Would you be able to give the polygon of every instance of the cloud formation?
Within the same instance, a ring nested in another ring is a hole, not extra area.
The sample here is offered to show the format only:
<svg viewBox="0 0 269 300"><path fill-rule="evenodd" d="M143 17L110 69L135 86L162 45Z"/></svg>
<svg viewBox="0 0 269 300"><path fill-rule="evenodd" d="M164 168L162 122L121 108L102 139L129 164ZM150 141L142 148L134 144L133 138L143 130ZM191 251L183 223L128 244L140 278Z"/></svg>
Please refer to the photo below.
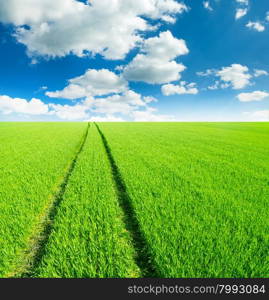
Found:
<svg viewBox="0 0 269 300"><path fill-rule="evenodd" d="M252 76L247 72L249 71L248 67L240 65L241 64L232 64L231 66L227 67L223 67L221 70L217 71L216 75L219 76L221 80L229 84L231 84L233 89L241 89L249 85L250 83L250 79Z"/></svg>
<svg viewBox="0 0 269 300"><path fill-rule="evenodd" d="M254 69L254 76L257 77L264 76L268 76L269 74L267 71L258 69Z"/></svg>
<svg viewBox="0 0 269 300"><path fill-rule="evenodd" d="M152 108L147 108L146 110L142 111L133 111L132 113L132 117L135 122L172 122L176 121L175 117L170 115L158 114L156 109Z"/></svg>
<svg viewBox="0 0 269 300"><path fill-rule="evenodd" d="M175 61L178 56L188 54L189 51L184 40L175 38L169 30L165 32L161 32L158 37L150 38L144 41L141 49L141 53L137 54L133 60L125 67L123 69L123 75L126 80L133 81L142 81L151 84L159 84L168 83L180 79L180 73L185 70L185 66L182 64Z"/></svg>
<svg viewBox="0 0 269 300"><path fill-rule="evenodd" d="M123 59L130 50L137 46L143 39L140 33L154 29L146 19L159 20L172 23L175 22L176 15L187 11L187 7L183 4L173 0L92 0L87 3L80 2L75 0L0 0L0 22L16 25L16 37L18 41L26 46L30 56L62 57L71 54L82 56L88 53L95 54L99 53L107 59Z"/></svg>
<svg viewBox="0 0 269 300"><path fill-rule="evenodd" d="M246 102L261 101L268 97L269 97L269 93L262 91L253 91L255 92L245 93L241 93L236 97L242 102Z"/></svg>
<svg viewBox="0 0 269 300"><path fill-rule="evenodd" d="M249 85L250 85L250 80L252 77L247 66L245 66L238 64L233 64L227 67L223 67L220 69L209 69L203 72L197 72L198 77L199 76L212 76L219 77L220 81L216 81L214 85L210 88L212 89L216 89L220 87L222 88L226 88L230 86L234 89L241 89Z"/></svg>
<svg viewBox="0 0 269 300"><path fill-rule="evenodd" d="M248 10L247 8L238 8L236 11L235 19L237 20L243 17L247 14Z"/></svg>
<svg viewBox="0 0 269 300"><path fill-rule="evenodd" d="M105 117L99 116L94 116L87 120L85 121L88 122L124 122L124 119L120 118L121 117L116 117L112 115L107 114L107 115L103 116Z"/></svg>
<svg viewBox="0 0 269 300"><path fill-rule="evenodd" d="M120 114L126 117L134 118L138 116L141 112L143 116L149 115L151 120L154 116L153 112L153 108L149 107L149 104L158 100L156 98L148 96L143 97L143 96L131 90L124 91L126 92L105 97L88 97L70 105L64 104L66 105L51 103L46 104L39 99L34 98L29 101L25 99L15 98L4 95L0 96L0 112L6 115L14 113L28 115L32 115L55 116L60 119L64 120L75 121L89 120L93 118L100 118L96 115L97 113L106 115L106 117L100 117L103 121L108 120L108 115L110 120L124 120L123 118L115 117L114 114ZM144 110L145 114L142 113Z"/></svg>
<svg viewBox="0 0 269 300"><path fill-rule="evenodd" d="M249 4L249 0L237 0L235 1L241 4L248 5Z"/></svg>
<svg viewBox="0 0 269 300"><path fill-rule="evenodd" d="M74 100L75 99L92 96L101 96L114 93L120 93L128 89L128 84L122 77L117 75L113 72L106 69L97 70L93 69L89 69L82 75L78 77L69 80L69 84L63 90L52 92L50 91L46 92L46 95L52 98L62 98Z"/></svg>
<svg viewBox="0 0 269 300"><path fill-rule="evenodd" d="M251 22L251 21L247 23L246 26L247 27L254 30L259 32L263 32L265 30L265 26L260 22L256 21L258 22Z"/></svg>
<svg viewBox="0 0 269 300"><path fill-rule="evenodd" d="M15 113L33 115L40 115L47 114L48 112L48 106L41 101L41 100L34 98L29 101L26 100L21 98L12 98L8 96L4 95L0 95L0 111L4 114L8 114Z"/></svg>
<svg viewBox="0 0 269 300"><path fill-rule="evenodd" d="M98 113L111 114L120 113L126 115L128 115L133 111L139 108L140 107L146 107L146 102L144 98L139 94L131 90L129 90L121 94L117 94L104 98L86 99L85 104L89 106L94 112Z"/></svg>
<svg viewBox="0 0 269 300"><path fill-rule="evenodd" d="M191 83L187 84L185 81L181 81L178 85L171 84L163 85L161 89L162 89L162 91L163 95L167 96L174 95L179 94L177 95L188 94L198 94L199 91L198 90L195 83Z"/></svg>
<svg viewBox="0 0 269 300"><path fill-rule="evenodd" d="M213 11L213 8L211 6L209 1L203 1L203 4L204 8L210 11Z"/></svg>

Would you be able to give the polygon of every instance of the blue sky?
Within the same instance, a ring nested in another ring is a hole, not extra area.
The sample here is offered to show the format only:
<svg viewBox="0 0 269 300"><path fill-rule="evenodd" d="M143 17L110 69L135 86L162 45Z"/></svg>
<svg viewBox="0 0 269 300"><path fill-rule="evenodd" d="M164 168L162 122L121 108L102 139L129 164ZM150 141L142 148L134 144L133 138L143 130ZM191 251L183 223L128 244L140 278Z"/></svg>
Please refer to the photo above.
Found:
<svg viewBox="0 0 269 300"><path fill-rule="evenodd" d="M191 0L180 1L172 0L93 0L89 1L63 0L0 0L0 95L0 121L197 121L269 121L269 0L213 0L209 1Z"/></svg>

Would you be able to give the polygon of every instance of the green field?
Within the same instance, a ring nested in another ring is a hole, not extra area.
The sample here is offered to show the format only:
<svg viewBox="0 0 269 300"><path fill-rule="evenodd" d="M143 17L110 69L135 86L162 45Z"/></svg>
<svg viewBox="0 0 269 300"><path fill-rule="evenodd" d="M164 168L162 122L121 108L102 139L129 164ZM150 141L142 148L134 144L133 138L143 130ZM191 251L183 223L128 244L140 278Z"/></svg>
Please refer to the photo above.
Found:
<svg viewBox="0 0 269 300"><path fill-rule="evenodd" d="M183 277L269 277L269 123L60 123L0 123L0 277Z"/></svg>

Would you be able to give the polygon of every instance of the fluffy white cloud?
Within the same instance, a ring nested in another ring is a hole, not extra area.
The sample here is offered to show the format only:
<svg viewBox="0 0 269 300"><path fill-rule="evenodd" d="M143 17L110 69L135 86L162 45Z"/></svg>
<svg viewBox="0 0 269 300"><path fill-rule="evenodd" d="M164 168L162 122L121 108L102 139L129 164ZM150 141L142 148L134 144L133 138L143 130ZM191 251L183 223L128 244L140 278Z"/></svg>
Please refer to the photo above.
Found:
<svg viewBox="0 0 269 300"><path fill-rule="evenodd" d="M248 72L248 67L240 65L241 64L233 64L229 67L223 67L221 70L217 71L217 76L219 76L222 81L229 83L232 85L233 89L240 89L245 87L249 85L250 83L250 78L252 77Z"/></svg>
<svg viewBox="0 0 269 300"><path fill-rule="evenodd" d="M247 0L236 0L236 2L242 7L237 8L236 10L235 19L237 20L241 18L247 14L248 12L249 1Z"/></svg>
<svg viewBox="0 0 269 300"><path fill-rule="evenodd" d="M51 109L50 115L54 115L61 119L66 120L81 120L86 118L89 116L87 112L89 109L88 107L82 104L77 104L72 106L70 105L69 105L49 104L49 108Z"/></svg>
<svg viewBox="0 0 269 300"><path fill-rule="evenodd" d="M158 102L158 100L154 97L150 96L147 96L143 97L144 102L148 104L149 103L154 102Z"/></svg>
<svg viewBox="0 0 269 300"><path fill-rule="evenodd" d="M130 91L127 91L122 94L118 94L110 96L105 98L101 98L89 99L84 102L86 106L87 104L94 112L99 113L110 114L121 113L127 115L128 115L133 111L139 108L140 107L146 107L147 101L149 100L147 96L146 98L146 102L145 99L141 95L133 91L129 90Z"/></svg>
<svg viewBox="0 0 269 300"><path fill-rule="evenodd" d="M162 91L163 95L168 96L178 94L196 94L199 92L197 88L196 89L196 84L194 83L187 84L186 82L182 81L177 85L171 84L163 85L161 89L162 89Z"/></svg>
<svg viewBox="0 0 269 300"><path fill-rule="evenodd" d="M269 12L267 12L266 17L266 21L268 21L269 23Z"/></svg>
<svg viewBox="0 0 269 300"><path fill-rule="evenodd" d="M148 96L144 97L137 93L131 90L128 90L123 93L110 96L103 98L99 98L89 97L72 105L64 105L52 103L46 104L41 101L41 100L33 98L32 100L28 101L24 99L16 98L12 98L8 96L0 96L0 112L4 114L9 114L16 113L14 114L37 115L54 116L62 120L77 121L87 120L96 121L123 121L123 119L115 116L114 114L121 114L133 118L138 116L140 112L144 115L143 112L147 112L147 116L150 111L154 119L153 109L147 105L158 100ZM105 114L105 116L96 116L90 117L94 112L94 115L98 113Z"/></svg>
<svg viewBox="0 0 269 300"><path fill-rule="evenodd" d="M88 3L84 3L74 0L0 0L0 22L10 23L17 26L16 35L18 41L27 46L29 56L40 55L52 57L61 57L72 53L76 55L81 56L88 52L94 54L98 53L109 59L121 59L142 40L140 32L152 30L152 27L144 17L155 19L161 19L166 22L174 22L177 14L182 13L188 9L185 5L174 0L92 0Z"/></svg>
<svg viewBox="0 0 269 300"><path fill-rule="evenodd" d="M215 75L216 70L214 69L207 69L209 70L197 72L196 74L199 76L206 77L206 76Z"/></svg>
<svg viewBox="0 0 269 300"><path fill-rule="evenodd" d="M80 13L86 6L82 3L77 1L71 0L7 0L0 0L0 21L6 23L11 23L18 26L21 25L29 25L40 24L44 22L50 22L55 21L74 13Z"/></svg>
<svg viewBox="0 0 269 300"><path fill-rule="evenodd" d="M62 119L69 120L80 120L87 117L89 115L85 112L90 109L82 103L71 106L67 105L51 104L53 103L46 104L39 99L32 98L29 102L25 99L17 98L13 98L3 95L5 96L0 96L0 111L4 114L10 114L14 113L18 114L35 115L54 115Z"/></svg>
<svg viewBox="0 0 269 300"><path fill-rule="evenodd" d="M48 112L48 105L44 104L41 100L37 99L34 98L29 101L19 98L12 98L8 96L4 95L0 95L0 111L4 114L19 113L33 115L40 115L47 114Z"/></svg>
<svg viewBox="0 0 269 300"><path fill-rule="evenodd" d="M170 31L160 32L159 37L155 37L147 39L144 43L142 48L142 52L143 52L149 57L159 59L163 59L169 61L181 55L185 55L189 53L189 51L184 40L175 38Z"/></svg>
<svg viewBox="0 0 269 300"><path fill-rule="evenodd" d="M114 115L106 115L105 117L99 116L94 116L89 119L90 120L86 120L86 122L122 122L126 121L122 118L113 116Z"/></svg>
<svg viewBox="0 0 269 300"><path fill-rule="evenodd" d="M249 0L237 0L235 1L241 5L246 6L250 5L249 4Z"/></svg>
<svg viewBox="0 0 269 300"><path fill-rule="evenodd" d="M247 14L248 10L247 8L238 8L236 11L235 19L237 20L241 18Z"/></svg>
<svg viewBox="0 0 269 300"><path fill-rule="evenodd" d="M171 122L176 121L176 120L174 116L168 115L156 114L156 109L152 108L147 108L146 110L142 111L133 111L132 113L132 117L135 122Z"/></svg>
<svg viewBox="0 0 269 300"><path fill-rule="evenodd" d="M173 37L170 31L160 33L159 37L148 38L144 43L141 50L143 54L138 54L123 70L123 75L127 80L134 81L143 81L152 84L159 84L166 83L180 79L180 74L185 68L185 66L173 60L178 56L187 54L189 51L184 40Z"/></svg>
<svg viewBox="0 0 269 300"><path fill-rule="evenodd" d="M249 85L250 83L250 79L253 77L249 74L249 70L248 67L240 65L241 64L232 64L231 66L227 67L223 67L223 68L219 70L213 69L209 69L204 72L197 72L197 75L202 76L210 76L212 75L220 78L221 82L217 81L215 83L210 89L217 89L218 87L222 88L226 88L230 86L234 89L241 89Z"/></svg>
<svg viewBox="0 0 269 300"><path fill-rule="evenodd" d="M232 85L229 83L222 83L222 82L218 80L216 81L215 81L213 85L209 86L208 87L209 90L211 90L224 89L229 87Z"/></svg>
<svg viewBox="0 0 269 300"><path fill-rule="evenodd" d="M133 61L127 66L124 72L124 77L131 81L141 81L152 84L159 84L166 83L180 79L181 77L180 73L185 70L185 66L174 61L165 61L161 59L153 59L144 55L137 55Z"/></svg>
<svg viewBox="0 0 269 300"><path fill-rule="evenodd" d="M246 28L247 27L251 29L255 30L259 32L263 32L265 30L265 26L260 22L249 22L246 24Z"/></svg>
<svg viewBox="0 0 269 300"><path fill-rule="evenodd" d="M257 77L261 76L265 76L269 75L269 73L267 71L263 70L255 69L254 72L254 76Z"/></svg>
<svg viewBox="0 0 269 300"><path fill-rule="evenodd" d="M204 8L210 11L213 11L213 8L211 6L209 1L203 1L203 4Z"/></svg>
<svg viewBox="0 0 269 300"><path fill-rule="evenodd" d="M170 23L174 23L176 20L175 15L179 13L183 13L184 11L188 11L187 7L184 3L180 3L176 1L172 0L160 0L150 1L141 0L137 1L133 1L134 5L140 4L148 5L148 13L146 13L146 15L153 19L160 19L166 22Z"/></svg>
<svg viewBox="0 0 269 300"><path fill-rule="evenodd" d="M62 90L60 91L51 92L49 91L45 93L48 97L55 98L74 99L85 97L86 92L85 88L82 87L78 85L70 84Z"/></svg>
<svg viewBox="0 0 269 300"><path fill-rule="evenodd" d="M238 101L244 102L261 101L266 98L269 97L269 93L262 91L253 91L255 92L246 93L242 93L237 96L237 98L240 100Z"/></svg>
<svg viewBox="0 0 269 300"><path fill-rule="evenodd" d="M90 69L85 72L85 74L83 75L69 80L69 85L62 90L61 91L51 92L50 91L46 92L46 95L53 98L77 99L79 98L91 96L101 96L113 93L120 93L126 90L128 85L126 81L121 77L110 71L106 69L96 70Z"/></svg>

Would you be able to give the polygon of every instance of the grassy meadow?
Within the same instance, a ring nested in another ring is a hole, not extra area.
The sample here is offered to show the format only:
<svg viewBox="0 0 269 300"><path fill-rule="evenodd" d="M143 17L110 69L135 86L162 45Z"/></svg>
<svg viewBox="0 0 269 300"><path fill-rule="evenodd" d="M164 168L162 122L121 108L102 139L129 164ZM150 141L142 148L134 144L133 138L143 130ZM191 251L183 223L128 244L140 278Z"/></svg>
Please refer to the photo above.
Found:
<svg viewBox="0 0 269 300"><path fill-rule="evenodd" d="M143 277L269 277L269 123L70 123L0 123L0 277Z"/></svg>

